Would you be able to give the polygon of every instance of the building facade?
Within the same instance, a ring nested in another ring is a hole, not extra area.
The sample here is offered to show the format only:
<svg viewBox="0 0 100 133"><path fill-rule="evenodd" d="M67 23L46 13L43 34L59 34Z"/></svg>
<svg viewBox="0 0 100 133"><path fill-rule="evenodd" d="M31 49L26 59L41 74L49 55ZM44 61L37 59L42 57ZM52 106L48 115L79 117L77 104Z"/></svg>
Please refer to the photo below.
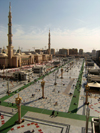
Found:
<svg viewBox="0 0 100 133"><path fill-rule="evenodd" d="M100 54L100 50L96 51L96 60L99 61Z"/></svg>
<svg viewBox="0 0 100 133"><path fill-rule="evenodd" d="M8 39L8 44L6 53L5 51L2 53L0 53L0 68L9 68L16 67L20 67L24 65L29 65L35 63L33 62L38 63L42 62L42 55L40 54L33 54L28 52L27 54L23 53L21 53L18 49L17 53L14 53L14 46L12 44L12 35L13 37L12 32L12 22L11 7L11 3L9 6L8 24L8 35L7 33ZM51 60L52 58L50 57L52 57L49 51L49 59L47 60ZM48 42L49 49L50 51L50 37L49 39L49 44ZM50 36L50 30L49 32L49 38Z"/></svg>
<svg viewBox="0 0 100 133"><path fill-rule="evenodd" d="M69 49L69 55L74 55L78 54L78 50L73 48L74 49Z"/></svg>
<svg viewBox="0 0 100 133"><path fill-rule="evenodd" d="M51 51L51 53L54 57L55 53L55 49L52 48Z"/></svg>
<svg viewBox="0 0 100 133"><path fill-rule="evenodd" d="M83 49L79 49L79 55L83 55Z"/></svg>
<svg viewBox="0 0 100 133"><path fill-rule="evenodd" d="M59 49L59 55L68 56L69 55L69 51L70 50L66 49L62 48L64 49Z"/></svg>
<svg viewBox="0 0 100 133"><path fill-rule="evenodd" d="M92 57L96 57L96 50L92 50Z"/></svg>

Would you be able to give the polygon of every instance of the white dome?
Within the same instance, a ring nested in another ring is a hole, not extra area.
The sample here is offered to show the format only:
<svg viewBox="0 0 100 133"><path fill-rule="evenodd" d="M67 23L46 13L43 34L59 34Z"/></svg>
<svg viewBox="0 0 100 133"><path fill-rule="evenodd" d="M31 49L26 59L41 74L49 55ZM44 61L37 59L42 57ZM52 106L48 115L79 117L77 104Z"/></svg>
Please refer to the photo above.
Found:
<svg viewBox="0 0 100 133"><path fill-rule="evenodd" d="M2 53L0 53L0 57L6 57L7 55L8 54Z"/></svg>
<svg viewBox="0 0 100 133"><path fill-rule="evenodd" d="M13 55L19 56L22 54L19 53L17 53Z"/></svg>
<svg viewBox="0 0 100 133"><path fill-rule="evenodd" d="M22 55L25 55L25 53L22 53Z"/></svg>
<svg viewBox="0 0 100 133"><path fill-rule="evenodd" d="M28 53L28 55L31 55L31 53Z"/></svg>

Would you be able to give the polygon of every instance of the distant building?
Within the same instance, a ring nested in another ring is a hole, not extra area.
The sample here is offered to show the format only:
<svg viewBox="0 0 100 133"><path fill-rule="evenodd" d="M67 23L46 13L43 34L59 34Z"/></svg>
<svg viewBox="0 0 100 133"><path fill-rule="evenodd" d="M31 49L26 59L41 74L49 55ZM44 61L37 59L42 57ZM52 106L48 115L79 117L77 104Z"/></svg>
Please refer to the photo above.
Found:
<svg viewBox="0 0 100 133"><path fill-rule="evenodd" d="M96 60L99 61L100 54L100 50L99 49L96 53Z"/></svg>
<svg viewBox="0 0 100 133"><path fill-rule="evenodd" d="M30 78L31 76L32 78L32 73L33 75L32 71L28 72L30 71L21 71L17 72L14 72L13 74L13 78L16 80L26 80Z"/></svg>
<svg viewBox="0 0 100 133"><path fill-rule="evenodd" d="M42 54L41 52L43 51L40 51L40 54L33 54L29 52L27 54L23 53L22 52L19 48L15 54L15 52L13 48L14 48L12 44L12 35L13 37L12 32L12 20L11 9L11 5L9 5L9 9L8 24L8 35L7 33L8 37L8 44L7 49L3 48L2 51L2 53L0 53L0 68L9 68L16 67L20 67L24 65L29 65L34 63L34 60L37 64L38 63L42 62ZM49 56L48 60L51 60L52 58L52 56L49 52ZM50 35L50 30L49 33ZM49 40L50 42L50 39Z"/></svg>
<svg viewBox="0 0 100 133"><path fill-rule="evenodd" d="M79 55L83 55L83 49L79 49Z"/></svg>
<svg viewBox="0 0 100 133"><path fill-rule="evenodd" d="M74 55L78 54L78 50L73 48L74 49L69 49L69 55Z"/></svg>
<svg viewBox="0 0 100 133"><path fill-rule="evenodd" d="M42 63L42 54L35 54L34 57L34 62L37 63Z"/></svg>
<svg viewBox="0 0 100 133"><path fill-rule="evenodd" d="M32 69L34 73L41 73L46 72L46 67L44 66L34 66Z"/></svg>
<svg viewBox="0 0 100 133"><path fill-rule="evenodd" d="M40 49L35 49L35 53L41 54L40 53L43 51Z"/></svg>
<svg viewBox="0 0 100 133"><path fill-rule="evenodd" d="M55 67L59 66L60 65L60 61L54 61L53 63Z"/></svg>
<svg viewBox="0 0 100 133"><path fill-rule="evenodd" d="M54 55L55 55L55 49L51 49L51 54Z"/></svg>
<svg viewBox="0 0 100 133"><path fill-rule="evenodd" d="M92 50L92 57L96 57L96 50Z"/></svg>
<svg viewBox="0 0 100 133"><path fill-rule="evenodd" d="M69 54L69 50L67 49L62 48L64 49L59 49L59 55L61 55L68 56Z"/></svg>
<svg viewBox="0 0 100 133"><path fill-rule="evenodd" d="M0 48L0 53L2 53L2 48Z"/></svg>

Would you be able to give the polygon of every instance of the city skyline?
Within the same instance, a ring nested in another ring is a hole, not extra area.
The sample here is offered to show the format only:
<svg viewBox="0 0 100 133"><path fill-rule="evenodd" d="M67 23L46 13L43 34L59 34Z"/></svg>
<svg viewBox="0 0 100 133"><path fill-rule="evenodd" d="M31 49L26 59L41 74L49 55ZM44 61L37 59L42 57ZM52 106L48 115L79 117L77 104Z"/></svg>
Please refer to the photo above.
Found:
<svg viewBox="0 0 100 133"><path fill-rule="evenodd" d="M99 50L100 48L99 43L100 45L100 19L99 15L100 9L99 10L100 2L100 1L85 1L87 0L83 1L76 0L66 1L62 0L54 1L53 0L49 1L43 0L44 1L37 0L39 1L32 0L28 1L28 0L21 1L17 0L18 1L13 1L11 0L12 22L12 33L13 35L12 44L16 50L18 47L23 48L23 50L34 49L31 47L35 47L37 49L44 49L48 47L48 36L49 30L50 28L51 36L51 48L59 49L62 48L68 48L66 49L74 48L81 49L82 47L85 52L89 51L90 52L94 49ZM0 47L7 46L8 38L7 39L8 29L8 19L9 5L9 1L5 1L1 0L0 3L0 11L1 9L0 16L0 39Z"/></svg>

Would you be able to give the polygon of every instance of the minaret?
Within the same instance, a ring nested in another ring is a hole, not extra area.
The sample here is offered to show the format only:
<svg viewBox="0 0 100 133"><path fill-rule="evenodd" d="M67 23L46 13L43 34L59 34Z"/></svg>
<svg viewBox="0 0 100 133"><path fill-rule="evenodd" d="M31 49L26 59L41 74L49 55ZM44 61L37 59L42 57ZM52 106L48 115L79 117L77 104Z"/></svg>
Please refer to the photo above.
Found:
<svg viewBox="0 0 100 133"><path fill-rule="evenodd" d="M8 23L8 35L7 33L8 37L8 47L7 45L8 51L8 67L12 67L12 60L13 52L12 39L12 35L13 37L12 32L12 22L11 9L11 3L9 3L9 10Z"/></svg>
<svg viewBox="0 0 100 133"><path fill-rule="evenodd" d="M49 29L49 33L48 37L49 35L48 44L48 54L51 54L50 44L51 46L50 41L50 31Z"/></svg>

